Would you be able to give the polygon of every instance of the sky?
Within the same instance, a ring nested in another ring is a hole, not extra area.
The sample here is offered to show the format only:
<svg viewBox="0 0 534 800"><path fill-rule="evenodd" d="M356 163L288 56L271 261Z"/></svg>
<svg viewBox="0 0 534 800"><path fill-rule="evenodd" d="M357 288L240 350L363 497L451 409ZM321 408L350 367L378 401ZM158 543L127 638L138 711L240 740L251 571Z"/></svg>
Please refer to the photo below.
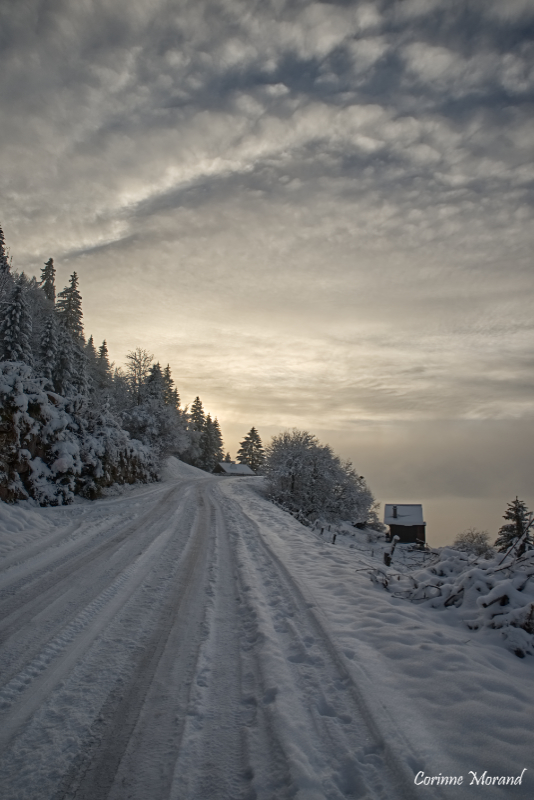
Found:
<svg viewBox="0 0 534 800"><path fill-rule="evenodd" d="M507 503L517 495L534 508L533 187L534 0L328 0L19 0L0 4L0 220L16 269L39 275L44 261L53 256L61 289L74 270L79 274L86 334L105 341L117 366L134 347L143 347L171 369L184 405L200 395L206 409L218 417L231 455L253 424L266 443L279 430L295 427L311 431L356 465L381 503L423 502L429 542L443 545L471 525L496 533Z"/></svg>

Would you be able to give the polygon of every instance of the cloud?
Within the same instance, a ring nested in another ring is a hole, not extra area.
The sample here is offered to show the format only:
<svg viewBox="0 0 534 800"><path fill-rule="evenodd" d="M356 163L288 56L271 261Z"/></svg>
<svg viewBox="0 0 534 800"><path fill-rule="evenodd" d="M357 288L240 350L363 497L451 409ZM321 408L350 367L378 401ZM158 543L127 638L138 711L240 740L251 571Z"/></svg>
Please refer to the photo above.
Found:
<svg viewBox="0 0 534 800"><path fill-rule="evenodd" d="M78 2L31 0L0 8L2 91L0 98L0 185L4 202L1 221L18 267L36 273L51 254L63 284L74 267L80 273L87 330L107 342L117 363L135 345L147 347L172 367L185 400L199 394L230 426L249 415L266 424L328 427L356 435L359 426L415 425L417 421L532 420L532 367L531 274L533 179L531 3L447 0L359 2L213 0L98 0Z"/></svg>

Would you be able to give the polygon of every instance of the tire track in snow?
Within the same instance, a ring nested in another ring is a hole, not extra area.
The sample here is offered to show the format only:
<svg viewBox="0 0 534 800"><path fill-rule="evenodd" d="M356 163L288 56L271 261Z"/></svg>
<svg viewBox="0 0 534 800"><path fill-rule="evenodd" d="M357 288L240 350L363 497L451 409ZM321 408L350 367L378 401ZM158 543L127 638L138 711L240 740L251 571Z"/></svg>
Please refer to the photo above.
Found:
<svg viewBox="0 0 534 800"><path fill-rule="evenodd" d="M82 553L68 553L64 559L61 553L54 553L59 560L39 570L38 580L31 575L11 589L8 601L0 606L0 673L4 683L17 673L32 654L36 655L45 642L55 635L117 577L128 563L138 556L159 533L175 513L178 502L184 500L190 490L190 485L175 487L165 494L155 520L151 518L156 514L153 507L134 522L117 528L113 520L106 520L104 529L98 532L99 537L107 537L100 545L94 537L77 543Z"/></svg>
<svg viewBox="0 0 534 800"><path fill-rule="evenodd" d="M173 572L171 584L162 605L158 608L154 626L137 653L128 677L112 688L100 709L99 717L91 728L92 746L78 759L53 799L100 800L138 796L155 800L168 797L173 768L182 734L185 709L198 652L199 629L204 615L202 596L205 592L207 569L210 553L210 528L206 521L206 507L200 504L187 545Z"/></svg>
<svg viewBox="0 0 534 800"><path fill-rule="evenodd" d="M173 533L173 528L157 526L156 530L151 532L151 542L140 554L136 545L134 560L129 559L116 577L97 597L93 599L50 640L46 642L37 655L13 678L0 691L0 707L3 712L3 724L0 733L0 748L5 749L10 739L18 733L43 702L81 659L97 637L101 634L139 588L147 575L165 552Z"/></svg>
<svg viewBox="0 0 534 800"><path fill-rule="evenodd" d="M22 566L23 574L18 570L0 574L0 617L4 618L10 614L13 608L19 608L27 599L31 600L65 578L71 576L78 570L86 569L91 561L115 550L134 533L149 523L154 512L152 507L141 517L115 530L112 537L95 546L94 537L103 538L109 531L109 524L103 523L103 528L91 536L67 542L67 552L59 552L54 548L44 548L47 555L39 560L39 566L35 567L30 559ZM171 510L175 507L175 495L183 487L172 487L161 501ZM111 526L117 525L115 519Z"/></svg>
<svg viewBox="0 0 534 800"><path fill-rule="evenodd" d="M385 738L374 714L369 709L361 690L355 683L314 606L313 598L306 597L302 589L265 540L259 528L234 501L225 496L224 507L225 518L232 521L242 575L250 577L244 588L250 608L257 614L256 630L260 640L262 680L259 687L265 689L271 717L271 727L276 729L285 753L291 756L292 790L304 798L339 798L352 797L405 798L414 797L413 776L405 764L406 748L401 753L391 738ZM261 765L261 748L257 748L256 758Z"/></svg>
<svg viewBox="0 0 534 800"><path fill-rule="evenodd" d="M251 784L253 776L248 753L245 716L247 711L243 698L243 685L246 678L243 673L241 638L242 620L236 590L236 572L231 549L213 482L205 491L206 504L210 512L210 526L214 536L214 557L210 566L208 592L203 641L200 646L194 679L191 688L180 749L169 794L164 796L173 800L196 800L200 798L215 798L219 800L251 800L257 796ZM143 800L143 795L136 793L133 800Z"/></svg>

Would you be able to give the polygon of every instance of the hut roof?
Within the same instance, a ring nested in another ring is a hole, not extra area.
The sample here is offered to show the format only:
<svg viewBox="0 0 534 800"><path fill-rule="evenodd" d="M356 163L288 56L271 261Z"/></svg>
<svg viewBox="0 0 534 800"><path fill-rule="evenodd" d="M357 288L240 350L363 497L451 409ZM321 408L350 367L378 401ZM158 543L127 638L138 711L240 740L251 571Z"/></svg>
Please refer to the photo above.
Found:
<svg viewBox="0 0 534 800"><path fill-rule="evenodd" d="M218 463L214 471L230 475L250 476L254 476L255 474L248 465L232 462L223 462Z"/></svg>
<svg viewBox="0 0 534 800"><path fill-rule="evenodd" d="M384 513L384 523L388 525L399 525L403 526L424 525L422 506L421 504L385 504ZM394 510L396 508L396 514Z"/></svg>

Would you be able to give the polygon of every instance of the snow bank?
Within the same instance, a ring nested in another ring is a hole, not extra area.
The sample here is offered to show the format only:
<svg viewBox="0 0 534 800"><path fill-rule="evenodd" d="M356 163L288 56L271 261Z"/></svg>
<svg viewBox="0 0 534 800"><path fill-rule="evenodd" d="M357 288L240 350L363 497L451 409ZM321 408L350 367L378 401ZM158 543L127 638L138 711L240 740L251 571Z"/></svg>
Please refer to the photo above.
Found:
<svg viewBox="0 0 534 800"><path fill-rule="evenodd" d="M534 550L517 559L505 558L500 554L490 559L475 557L451 548L443 548L431 566L400 575L391 570L374 573L374 579L398 596L434 609L456 608L461 619L472 632L485 628L499 631L499 640L519 657L534 653Z"/></svg>
<svg viewBox="0 0 534 800"><path fill-rule="evenodd" d="M322 615L357 684L364 675L370 705L392 716L392 730L399 728L417 755L413 763L414 775L421 770L427 775L464 775L464 786L454 788L454 797L472 797L469 771L491 775L518 775L527 766L523 787L514 787L513 797L532 797L532 719L534 715L534 673L530 656L520 660L507 647L499 631L485 626L476 631L467 628L460 607L442 605L440 611L427 602L413 603L400 595L405 577L415 568L411 561L425 556L398 545L390 571L382 568L383 550L391 548L379 539L370 542L366 531L337 539L336 544L301 524L263 498L256 479L224 483L223 489L237 499L275 553L283 561ZM371 570L386 572L391 580L388 592L369 579ZM484 786L484 797L499 799L505 797L501 788ZM420 564L415 567L431 581L446 580L447 576L436 576ZM423 797L439 796L436 789L413 789ZM496 602L497 612L507 611ZM430 558L439 560L438 552Z"/></svg>
<svg viewBox="0 0 534 800"><path fill-rule="evenodd" d="M26 508L27 503L19 504L14 507L0 501L0 554L3 558L14 549L24 545L49 533L54 527L54 522L42 514L39 509Z"/></svg>
<svg viewBox="0 0 534 800"><path fill-rule="evenodd" d="M173 480L173 479L201 477L206 478L207 474L205 471L181 461L177 458L172 456L166 460L164 468L162 472L162 478L165 480Z"/></svg>

